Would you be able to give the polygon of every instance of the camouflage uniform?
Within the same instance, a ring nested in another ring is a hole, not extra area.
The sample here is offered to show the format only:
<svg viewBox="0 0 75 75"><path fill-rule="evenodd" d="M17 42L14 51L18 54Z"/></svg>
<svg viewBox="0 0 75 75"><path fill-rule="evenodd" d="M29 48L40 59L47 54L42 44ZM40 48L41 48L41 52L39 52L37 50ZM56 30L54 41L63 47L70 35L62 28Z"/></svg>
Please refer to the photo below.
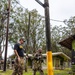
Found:
<svg viewBox="0 0 75 75"><path fill-rule="evenodd" d="M2 58L2 52L0 52L0 70L3 69L3 65L4 61Z"/></svg>
<svg viewBox="0 0 75 75"><path fill-rule="evenodd" d="M14 73L13 71L12 75L17 75L18 74L19 75L23 75L24 61L23 57L20 57L20 61L19 63L17 58L18 57L16 57L14 65Z"/></svg>
<svg viewBox="0 0 75 75"><path fill-rule="evenodd" d="M33 66L32 67L33 71L33 75L36 75L36 72L39 71L40 73L40 75L44 75L42 68L42 64L43 60L42 55L40 52L40 50L38 50L38 52L34 55L33 60Z"/></svg>
<svg viewBox="0 0 75 75"><path fill-rule="evenodd" d="M13 71L12 75L18 75L16 74L21 75L23 75L24 62L24 50L22 45L24 42L25 41L21 38L19 41L19 43L16 43L14 46L14 50L16 57L14 64L14 73ZM19 61L19 59L20 59L20 60Z"/></svg>

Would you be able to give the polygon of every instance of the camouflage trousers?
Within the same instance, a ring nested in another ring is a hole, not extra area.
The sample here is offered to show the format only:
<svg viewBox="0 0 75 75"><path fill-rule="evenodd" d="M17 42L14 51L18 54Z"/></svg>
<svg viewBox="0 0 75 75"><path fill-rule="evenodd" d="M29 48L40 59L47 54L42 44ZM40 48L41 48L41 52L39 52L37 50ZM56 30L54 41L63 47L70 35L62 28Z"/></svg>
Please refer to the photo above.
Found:
<svg viewBox="0 0 75 75"><path fill-rule="evenodd" d="M15 60L14 66L14 70L12 74L13 75L18 75L16 74L21 75L23 75L24 61L23 57L21 57L19 58L21 59L19 63L17 57Z"/></svg>
<svg viewBox="0 0 75 75"><path fill-rule="evenodd" d="M36 75L36 72L39 71L40 75L44 75L44 73L42 69L37 69L39 70L36 69L34 70L33 71L33 75Z"/></svg>
<svg viewBox="0 0 75 75"><path fill-rule="evenodd" d="M36 72L39 71L40 75L44 75L44 73L42 69L42 62L40 61L35 60L31 63L33 63L32 70L33 68L33 75L36 75Z"/></svg>

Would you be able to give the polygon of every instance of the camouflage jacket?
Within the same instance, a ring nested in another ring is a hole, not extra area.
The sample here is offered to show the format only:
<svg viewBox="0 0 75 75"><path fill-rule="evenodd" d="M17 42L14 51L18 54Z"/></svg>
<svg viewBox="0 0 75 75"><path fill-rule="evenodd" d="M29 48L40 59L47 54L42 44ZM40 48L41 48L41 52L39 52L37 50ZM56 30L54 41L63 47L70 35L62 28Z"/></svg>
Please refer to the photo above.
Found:
<svg viewBox="0 0 75 75"><path fill-rule="evenodd" d="M43 60L42 54L36 54L33 56L33 60L32 64L33 64L32 68L35 69L41 69L42 68L42 64Z"/></svg>

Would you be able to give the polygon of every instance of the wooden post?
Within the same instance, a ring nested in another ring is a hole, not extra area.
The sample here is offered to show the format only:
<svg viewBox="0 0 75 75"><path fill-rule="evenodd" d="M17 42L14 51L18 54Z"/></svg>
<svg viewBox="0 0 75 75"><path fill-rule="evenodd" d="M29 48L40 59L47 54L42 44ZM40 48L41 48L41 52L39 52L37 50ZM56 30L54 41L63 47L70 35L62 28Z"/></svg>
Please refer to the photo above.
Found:
<svg viewBox="0 0 75 75"><path fill-rule="evenodd" d="M46 42L47 54L47 69L48 75L53 75L53 68L52 59L52 55L51 42L51 38L50 25L50 21L49 8L49 4L48 0L44 0L44 4L45 12L45 21L46 25L45 23L46 27L45 25L46 29Z"/></svg>
<svg viewBox="0 0 75 75"><path fill-rule="evenodd" d="M6 65L7 57L7 53L8 41L8 34L9 26L9 22L10 10L10 0L8 0L8 4L7 13L7 23L6 36L6 42L5 51L4 62L4 66L3 71L6 71Z"/></svg>
<svg viewBox="0 0 75 75"><path fill-rule="evenodd" d="M48 75L53 75L53 67L52 60L52 56L51 43L51 36L50 27L50 23L49 10L49 4L48 0L44 0L44 4L38 0L36 0L40 5L44 7L45 11L45 21L46 33L46 43L47 55L47 67Z"/></svg>

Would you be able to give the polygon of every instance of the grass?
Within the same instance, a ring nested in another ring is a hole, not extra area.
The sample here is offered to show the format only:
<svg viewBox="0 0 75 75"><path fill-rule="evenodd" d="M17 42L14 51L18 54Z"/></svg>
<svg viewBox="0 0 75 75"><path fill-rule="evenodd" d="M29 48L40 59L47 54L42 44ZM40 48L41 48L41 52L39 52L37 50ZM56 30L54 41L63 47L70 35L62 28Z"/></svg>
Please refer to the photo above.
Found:
<svg viewBox="0 0 75 75"><path fill-rule="evenodd" d="M71 70L67 69L64 69L66 70L54 70L54 75L70 75L67 73ZM0 75L11 75L12 74L12 70L8 70L5 72L4 72L0 70ZM22 75L32 75L32 70L30 69L29 68L28 72L24 72L24 74ZM44 70L44 75L47 75L46 70ZM40 75L37 71L37 74L35 75Z"/></svg>
<svg viewBox="0 0 75 75"><path fill-rule="evenodd" d="M54 75L69 75L68 72L69 71L59 70L55 70Z"/></svg>

